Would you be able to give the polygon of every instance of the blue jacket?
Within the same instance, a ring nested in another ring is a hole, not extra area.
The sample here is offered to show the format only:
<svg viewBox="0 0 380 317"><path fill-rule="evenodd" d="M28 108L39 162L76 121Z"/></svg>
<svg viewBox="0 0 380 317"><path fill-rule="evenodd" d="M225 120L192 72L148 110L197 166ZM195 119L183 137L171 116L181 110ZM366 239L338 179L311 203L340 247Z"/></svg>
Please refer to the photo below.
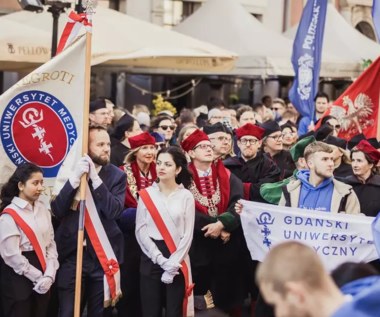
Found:
<svg viewBox="0 0 380 317"><path fill-rule="evenodd" d="M332 316L333 317L380 317L380 281L371 286L364 289L355 296L354 296L352 300L342 305Z"/></svg>
<svg viewBox="0 0 380 317"><path fill-rule="evenodd" d="M331 202L334 186L331 178L325 179L322 183L315 187L309 183L310 171L308 170L300 170L297 174L297 178L302 182L298 206L299 208L310 209L325 211L331 211Z"/></svg>

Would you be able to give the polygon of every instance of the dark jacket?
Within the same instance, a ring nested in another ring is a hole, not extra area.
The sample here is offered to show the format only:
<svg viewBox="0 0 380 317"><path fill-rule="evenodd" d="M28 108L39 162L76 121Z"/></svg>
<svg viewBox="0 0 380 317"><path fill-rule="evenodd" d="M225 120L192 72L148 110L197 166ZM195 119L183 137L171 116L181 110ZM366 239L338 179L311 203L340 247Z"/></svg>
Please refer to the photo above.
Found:
<svg viewBox="0 0 380 317"><path fill-rule="evenodd" d="M128 153L131 150L122 143L118 141L113 145L111 149L111 153L110 162L114 165L118 167L122 166L124 163L125 157Z"/></svg>
<svg viewBox="0 0 380 317"><path fill-rule="evenodd" d="M351 185L359 200L361 212L368 216L376 217L380 209L380 175L373 175L368 178L365 184L361 183L355 175L340 179L342 181L350 185Z"/></svg>
<svg viewBox="0 0 380 317"><path fill-rule="evenodd" d="M255 158L251 159L246 162L240 157L232 157L225 160L223 162L226 167L244 183L250 183L251 185L249 189L249 199L254 201L267 202L260 196L260 188L261 184L267 183L271 183L279 181L280 174L280 170L273 161L267 154L263 154L262 152L258 152Z"/></svg>
<svg viewBox="0 0 380 317"><path fill-rule="evenodd" d="M103 182L95 191L90 186L91 192L101 220L115 254L119 263L123 262L123 236L116 222L123 210L126 186L126 176L121 170L109 163L100 170L99 175ZM60 224L55 234L55 238L60 262L72 254L76 253L77 245L77 238L79 215L79 211L71 209L72 204L77 190L72 187L68 180L56 198L52 201L51 206L53 214L60 220ZM87 245L91 242L86 234Z"/></svg>
<svg viewBox="0 0 380 317"><path fill-rule="evenodd" d="M272 157L273 160L280 170L281 172L280 176L280 180L282 180L289 177L293 175L293 173L296 168L295 164L289 151L285 150L283 150L278 153Z"/></svg>

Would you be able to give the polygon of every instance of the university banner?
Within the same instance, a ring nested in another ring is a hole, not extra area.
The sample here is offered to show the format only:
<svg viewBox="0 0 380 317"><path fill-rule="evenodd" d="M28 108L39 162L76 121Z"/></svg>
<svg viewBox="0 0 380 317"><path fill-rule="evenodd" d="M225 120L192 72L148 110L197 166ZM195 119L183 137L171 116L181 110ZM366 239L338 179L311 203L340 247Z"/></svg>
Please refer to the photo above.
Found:
<svg viewBox="0 0 380 317"><path fill-rule="evenodd" d="M83 36L60 54L25 77L0 96L0 135L1 139L0 154L0 186L6 182L17 166L25 162L31 162L43 168L47 196L51 195L55 179L67 155L74 150L73 144L82 143L79 139L82 134L84 90L85 46L86 42Z"/></svg>
<svg viewBox="0 0 380 317"><path fill-rule="evenodd" d="M241 220L244 233L251 256L253 260L262 261L271 248L276 244L290 240L295 240L308 245L314 249L320 257L327 269L332 270L344 262L369 262L378 258L378 254L374 245L371 225L375 218L359 215L337 214L325 212L285 207L247 201L243 200L243 210L241 214Z"/></svg>
<svg viewBox="0 0 380 317"><path fill-rule="evenodd" d="M304 8L293 45L293 50L291 59L295 73L293 84L289 92L289 98L300 114L304 117L308 117L312 122L314 119L314 98L318 91L320 67L321 63L323 38L327 6L328 1L324 0L308 0Z"/></svg>

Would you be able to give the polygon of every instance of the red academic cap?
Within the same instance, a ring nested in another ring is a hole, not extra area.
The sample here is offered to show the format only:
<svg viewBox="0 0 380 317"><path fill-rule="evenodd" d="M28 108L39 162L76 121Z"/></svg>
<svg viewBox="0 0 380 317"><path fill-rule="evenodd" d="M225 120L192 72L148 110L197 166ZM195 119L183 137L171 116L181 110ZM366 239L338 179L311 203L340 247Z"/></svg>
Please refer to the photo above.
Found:
<svg viewBox="0 0 380 317"><path fill-rule="evenodd" d="M155 145L155 138L152 136L147 132L144 132L142 133L132 137L128 138L129 144L130 142L131 149L135 149L142 146L147 145Z"/></svg>
<svg viewBox="0 0 380 317"><path fill-rule="evenodd" d="M206 140L209 141L209 139L207 135L202 131L198 129L197 129L189 135L186 139L182 141L181 146L183 149L183 150L187 152L193 149L199 143Z"/></svg>
<svg viewBox="0 0 380 317"><path fill-rule="evenodd" d="M369 156L374 162L374 164L377 164L379 162L380 158L380 152L377 151L375 147L374 147L366 140L361 140L357 146L355 148L358 150L363 152Z"/></svg>
<svg viewBox="0 0 380 317"><path fill-rule="evenodd" d="M236 135L238 139L238 140L242 137L247 135L256 137L259 141L260 140L263 138L265 131L264 129L256 125L250 123L246 123L241 127L235 130Z"/></svg>

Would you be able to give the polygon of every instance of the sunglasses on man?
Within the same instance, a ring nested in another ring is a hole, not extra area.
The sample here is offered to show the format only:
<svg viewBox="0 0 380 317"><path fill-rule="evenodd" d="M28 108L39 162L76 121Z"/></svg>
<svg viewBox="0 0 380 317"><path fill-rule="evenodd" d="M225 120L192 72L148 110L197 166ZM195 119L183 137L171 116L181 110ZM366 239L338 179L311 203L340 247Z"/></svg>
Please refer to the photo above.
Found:
<svg viewBox="0 0 380 317"><path fill-rule="evenodd" d="M167 125L162 125L158 127L165 131L169 129L173 131L175 130L176 126L174 125L169 126Z"/></svg>

